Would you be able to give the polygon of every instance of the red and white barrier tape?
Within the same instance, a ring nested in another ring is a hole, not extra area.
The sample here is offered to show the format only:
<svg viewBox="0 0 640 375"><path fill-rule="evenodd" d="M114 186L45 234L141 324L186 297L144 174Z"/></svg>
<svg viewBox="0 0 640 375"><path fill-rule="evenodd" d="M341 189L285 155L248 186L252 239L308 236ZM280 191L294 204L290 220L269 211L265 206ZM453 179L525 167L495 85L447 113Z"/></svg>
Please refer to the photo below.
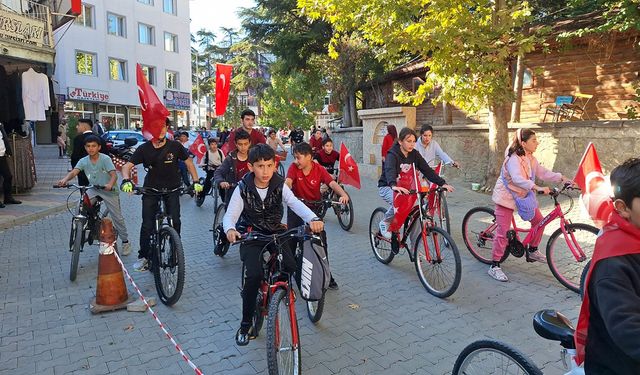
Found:
<svg viewBox="0 0 640 375"><path fill-rule="evenodd" d="M168 332L164 325L159 319L157 315L153 310L128 272L121 259L120 258L118 253L115 250L113 253L115 256L123 271L134 288L147 308L166 336L171 342L182 357L187 363L195 372L195 374L199 375L203 375L203 373L188 357L184 352L180 346L175 340L172 335Z"/></svg>

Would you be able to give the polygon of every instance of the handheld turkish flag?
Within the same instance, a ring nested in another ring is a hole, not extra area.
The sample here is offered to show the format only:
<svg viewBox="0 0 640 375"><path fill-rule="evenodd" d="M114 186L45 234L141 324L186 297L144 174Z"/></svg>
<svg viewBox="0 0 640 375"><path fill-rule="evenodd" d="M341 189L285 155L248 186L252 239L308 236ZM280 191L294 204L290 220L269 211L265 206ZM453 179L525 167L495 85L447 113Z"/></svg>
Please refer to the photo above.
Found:
<svg viewBox="0 0 640 375"><path fill-rule="evenodd" d="M583 205L590 218L594 221L595 225L600 228L605 224L613 210L613 204L611 198L612 192L609 177L603 175L601 165L593 143L589 143L580 163L575 177L574 182L581 188L582 192L581 196Z"/></svg>
<svg viewBox="0 0 640 375"><path fill-rule="evenodd" d="M138 63L136 74L139 98L142 111L143 123L142 134L147 139L155 139L159 138L162 130L166 123L166 119L170 114L169 112L159 99L153 88L149 84L141 67Z"/></svg>
<svg viewBox="0 0 640 375"><path fill-rule="evenodd" d="M358 166L354 160L343 142L340 149L339 170L339 182L353 186L360 190L361 187L360 178Z"/></svg>
<svg viewBox="0 0 640 375"><path fill-rule="evenodd" d="M389 228L392 231L398 231L402 226L409 213L417 200L417 194L402 194L394 191L393 196L394 217ZM418 185L417 176L415 172L415 168L413 164L400 164L400 173L397 180L396 186L404 188L408 190L416 190Z"/></svg>
<svg viewBox="0 0 640 375"><path fill-rule="evenodd" d="M232 71L232 65L224 64L216 64L216 89L215 93L216 103L216 116L220 116L224 114L226 110L229 95Z"/></svg>
<svg viewBox="0 0 640 375"><path fill-rule="evenodd" d="M196 156L198 163L200 162L200 161L204 156L206 152L206 147L201 134L197 134L199 135L189 148L189 151Z"/></svg>

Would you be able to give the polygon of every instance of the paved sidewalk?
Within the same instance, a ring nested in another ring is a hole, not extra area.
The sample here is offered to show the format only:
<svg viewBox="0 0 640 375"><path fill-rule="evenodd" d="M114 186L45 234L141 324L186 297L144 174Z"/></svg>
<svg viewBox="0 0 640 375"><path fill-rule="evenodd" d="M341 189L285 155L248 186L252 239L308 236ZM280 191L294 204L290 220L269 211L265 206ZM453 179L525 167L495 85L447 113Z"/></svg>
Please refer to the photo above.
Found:
<svg viewBox="0 0 640 375"><path fill-rule="evenodd" d="M59 159L57 145L37 145L34 149L37 180L36 185L29 191L15 195L16 199L21 200L23 204L17 205L8 205L4 208L0 209L0 230L9 228L13 226L30 222L51 214L57 213L65 209L66 205L66 200L70 192L65 189L53 189L54 183L66 175L68 168L70 168L70 162L68 158Z"/></svg>

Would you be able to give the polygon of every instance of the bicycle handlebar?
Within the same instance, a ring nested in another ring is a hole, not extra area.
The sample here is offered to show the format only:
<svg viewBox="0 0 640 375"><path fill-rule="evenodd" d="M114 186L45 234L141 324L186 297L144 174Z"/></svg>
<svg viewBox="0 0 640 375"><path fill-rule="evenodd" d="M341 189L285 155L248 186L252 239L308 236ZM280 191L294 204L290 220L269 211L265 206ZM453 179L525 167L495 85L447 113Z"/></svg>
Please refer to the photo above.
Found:
<svg viewBox="0 0 640 375"><path fill-rule="evenodd" d="M89 190L90 189L104 189L105 187L106 186L98 185L88 185L86 186L74 184L67 184L62 186L58 185L53 185L53 188L72 188Z"/></svg>
<svg viewBox="0 0 640 375"><path fill-rule="evenodd" d="M421 191L413 189L406 189L409 191L406 194L427 194L431 192L448 192L448 190L447 189L440 186L439 186L434 189L430 189L426 191ZM395 190L393 191L400 194L405 194Z"/></svg>
<svg viewBox="0 0 640 375"><path fill-rule="evenodd" d="M314 236L314 234L310 233L310 228L307 224L290 229L286 230L285 232L273 234L264 234L254 231L242 234L240 239L232 244L240 244L245 242L254 241L264 241L273 242L287 238L291 238L306 239Z"/></svg>
<svg viewBox="0 0 640 375"><path fill-rule="evenodd" d="M167 195L172 193L179 192L181 195L187 193L193 189L191 187L187 188L179 187L172 189L159 189L148 187L144 187L134 186L133 191L135 195Z"/></svg>

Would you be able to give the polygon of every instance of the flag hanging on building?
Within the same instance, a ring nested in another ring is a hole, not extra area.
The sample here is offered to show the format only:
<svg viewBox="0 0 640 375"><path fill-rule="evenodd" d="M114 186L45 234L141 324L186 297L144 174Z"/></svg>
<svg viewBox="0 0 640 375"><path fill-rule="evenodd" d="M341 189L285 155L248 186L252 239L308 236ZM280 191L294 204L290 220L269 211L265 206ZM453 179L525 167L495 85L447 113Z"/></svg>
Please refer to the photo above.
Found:
<svg viewBox="0 0 640 375"><path fill-rule="evenodd" d="M204 156L207 151L206 148L205 143L203 139L201 134L198 134L196 140L190 145L189 150L192 154L196 156L198 164L200 161Z"/></svg>
<svg viewBox="0 0 640 375"><path fill-rule="evenodd" d="M339 170L339 182L353 186L360 190L361 187L360 178L358 166L346 147L343 142L340 149Z"/></svg>
<svg viewBox="0 0 640 375"><path fill-rule="evenodd" d="M232 72L232 65L224 64L216 64L216 89L215 93L216 105L216 116L222 116L226 111L228 100L229 95Z"/></svg>
<svg viewBox="0 0 640 375"><path fill-rule="evenodd" d="M608 176L604 176L598 156L594 145L590 142L580 162L574 181L579 186L582 191L581 198L583 205L590 218L594 221L595 225L601 228L606 222L613 209L613 204L611 199L612 193L611 185Z"/></svg>
<svg viewBox="0 0 640 375"><path fill-rule="evenodd" d="M140 64L136 64L137 66L136 76L139 96L143 120L143 126L142 130L143 136L147 139L155 139L159 138L161 132L166 123L166 120L170 113L159 99L155 92L148 82Z"/></svg>

